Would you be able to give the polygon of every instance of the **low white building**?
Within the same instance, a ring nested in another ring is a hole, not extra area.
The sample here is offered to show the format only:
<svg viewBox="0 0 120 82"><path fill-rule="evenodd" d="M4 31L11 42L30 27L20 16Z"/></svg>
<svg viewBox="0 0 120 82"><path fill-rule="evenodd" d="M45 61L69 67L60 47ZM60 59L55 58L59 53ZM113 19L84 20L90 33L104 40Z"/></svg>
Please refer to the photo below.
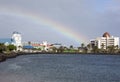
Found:
<svg viewBox="0 0 120 82"><path fill-rule="evenodd" d="M105 49L109 46L119 46L119 37L109 36L111 35L107 32L105 32L102 37L97 37L96 39L92 40L91 39L91 43L93 46L97 46L100 50L101 48Z"/></svg>
<svg viewBox="0 0 120 82"><path fill-rule="evenodd" d="M32 48L33 49L41 49L41 51L49 51L52 46L52 45L47 42L48 41L43 41L43 43L37 42L32 42L28 41L30 42L23 42L22 45L23 43L23 48L26 49Z"/></svg>

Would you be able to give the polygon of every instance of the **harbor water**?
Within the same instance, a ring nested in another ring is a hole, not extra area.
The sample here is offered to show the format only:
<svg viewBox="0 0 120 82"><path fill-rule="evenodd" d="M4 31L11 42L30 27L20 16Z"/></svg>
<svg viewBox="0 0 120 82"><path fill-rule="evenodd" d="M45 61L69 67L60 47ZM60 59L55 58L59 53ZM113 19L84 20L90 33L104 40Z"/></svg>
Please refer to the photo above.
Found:
<svg viewBox="0 0 120 82"><path fill-rule="evenodd" d="M63 54L34 54L32 55L25 55L19 56L15 58L9 59L4 62L1 62L0 65L0 82L120 82L120 55L88 55L70 54L65 55Z"/></svg>

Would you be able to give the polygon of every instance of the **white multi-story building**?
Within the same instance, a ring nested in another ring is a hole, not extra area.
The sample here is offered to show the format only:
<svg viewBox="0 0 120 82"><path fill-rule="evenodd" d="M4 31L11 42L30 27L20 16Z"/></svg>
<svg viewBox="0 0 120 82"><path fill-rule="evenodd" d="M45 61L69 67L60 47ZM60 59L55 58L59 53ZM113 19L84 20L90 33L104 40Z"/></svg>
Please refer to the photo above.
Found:
<svg viewBox="0 0 120 82"><path fill-rule="evenodd" d="M102 37L98 37L94 40L91 40L91 44L98 47L100 50L101 48L105 49L109 46L119 46L119 37L109 36L111 35L107 32L105 32Z"/></svg>
<svg viewBox="0 0 120 82"><path fill-rule="evenodd" d="M18 51L22 51L22 38L20 33L18 32L13 32L12 39L13 40L12 43L13 44L16 46L17 50Z"/></svg>

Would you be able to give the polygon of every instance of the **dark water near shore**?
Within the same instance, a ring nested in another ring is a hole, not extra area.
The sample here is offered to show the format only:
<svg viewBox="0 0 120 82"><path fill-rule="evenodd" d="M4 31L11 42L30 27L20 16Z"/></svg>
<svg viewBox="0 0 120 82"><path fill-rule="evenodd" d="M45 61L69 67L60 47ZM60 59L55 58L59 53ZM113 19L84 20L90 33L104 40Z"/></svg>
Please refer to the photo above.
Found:
<svg viewBox="0 0 120 82"><path fill-rule="evenodd" d="M60 55L45 54L47 55L39 54L41 55L36 54L38 55L31 55L19 56L16 58L12 59L8 59L7 61L0 63L0 82L120 82L120 56L114 55L73 55L62 55L58 54Z"/></svg>

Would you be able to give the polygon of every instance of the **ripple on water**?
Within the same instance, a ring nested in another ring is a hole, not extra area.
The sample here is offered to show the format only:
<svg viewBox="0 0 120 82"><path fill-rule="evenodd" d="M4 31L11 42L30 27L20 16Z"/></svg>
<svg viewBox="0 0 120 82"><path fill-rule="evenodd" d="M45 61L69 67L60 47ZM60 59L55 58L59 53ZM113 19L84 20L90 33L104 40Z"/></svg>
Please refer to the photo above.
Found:
<svg viewBox="0 0 120 82"><path fill-rule="evenodd" d="M32 55L20 56L16 58L7 60L7 61L0 64L0 82L119 82L120 80L120 56L109 56L89 55L51 55L46 55L40 54L42 55Z"/></svg>
<svg viewBox="0 0 120 82"><path fill-rule="evenodd" d="M22 68L22 66L21 66L16 63L12 63L14 64L10 64L8 67L9 69L18 70Z"/></svg>

